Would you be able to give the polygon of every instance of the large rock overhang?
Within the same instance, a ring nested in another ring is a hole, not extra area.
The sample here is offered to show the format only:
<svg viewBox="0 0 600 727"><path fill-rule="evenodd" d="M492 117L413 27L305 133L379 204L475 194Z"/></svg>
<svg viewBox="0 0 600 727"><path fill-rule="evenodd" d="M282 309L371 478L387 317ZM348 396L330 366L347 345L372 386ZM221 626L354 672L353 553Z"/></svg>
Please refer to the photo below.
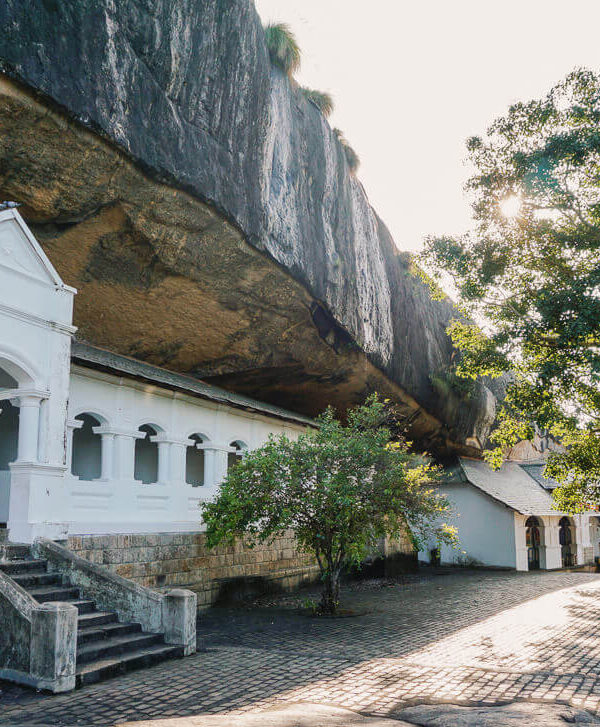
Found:
<svg viewBox="0 0 600 727"><path fill-rule="evenodd" d="M433 302L426 288L411 274L408 256L400 254L346 164L332 132L317 110L298 95L293 85L269 64L258 18L250 2L186 1L188 13L180 19L189 32L176 67L170 65L183 25L171 23L163 7L152 20L143 0L124 1L115 16L114 3L76 1L68 14L62 4L7 0L0 9L0 20L8 30L0 42L0 64L4 71L0 88L0 181L2 197L23 202L22 212L65 281L79 289L74 316L80 339L313 416L329 402L342 411L374 390L398 402L417 446L442 454L451 450L473 455L485 441L495 410L495 397L483 386L467 401L449 391L441 397L430 378L446 371L454 351L444 329L455 313L448 302ZM152 35L160 26L162 41Z"/></svg>

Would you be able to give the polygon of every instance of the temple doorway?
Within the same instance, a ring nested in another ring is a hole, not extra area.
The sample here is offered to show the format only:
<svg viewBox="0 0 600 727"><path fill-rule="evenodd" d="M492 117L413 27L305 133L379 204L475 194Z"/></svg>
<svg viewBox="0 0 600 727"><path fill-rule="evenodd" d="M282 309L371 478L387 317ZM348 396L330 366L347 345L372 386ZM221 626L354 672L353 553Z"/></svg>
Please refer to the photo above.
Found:
<svg viewBox="0 0 600 727"><path fill-rule="evenodd" d="M541 545L540 522L536 517L530 516L526 522L526 541L528 561L528 570L540 570L540 551Z"/></svg>
<svg viewBox="0 0 600 727"><path fill-rule="evenodd" d="M573 567L575 564L575 557L574 544L575 540L574 535L574 526L570 518L565 516L560 519L559 524L559 540L561 548L561 559L563 568Z"/></svg>

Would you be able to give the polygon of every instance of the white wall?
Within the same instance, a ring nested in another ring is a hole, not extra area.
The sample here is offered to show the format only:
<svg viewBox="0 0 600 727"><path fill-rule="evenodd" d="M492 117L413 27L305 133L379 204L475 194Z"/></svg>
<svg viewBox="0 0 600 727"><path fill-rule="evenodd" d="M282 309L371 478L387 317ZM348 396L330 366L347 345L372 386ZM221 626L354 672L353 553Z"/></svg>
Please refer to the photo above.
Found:
<svg viewBox="0 0 600 727"><path fill-rule="evenodd" d="M92 481L82 480L69 473L61 507L70 534L190 531L202 529L200 503L213 497L226 473L228 457L232 451L230 443L237 440L251 450L263 444L271 433L284 433L293 438L306 429L303 425L209 401L193 396L78 366L73 366L70 380L69 419L71 429L79 424L74 418L85 413L92 415L102 423L95 431L102 437L103 465L101 478ZM145 424L151 425L158 434L153 438L159 450L158 482L146 484L136 480L135 449L140 436L139 427ZM202 435L205 466L203 485L194 487L186 482L187 447L193 444L189 439L192 434Z"/></svg>
<svg viewBox="0 0 600 727"><path fill-rule="evenodd" d="M452 504L456 515L447 519L448 523L457 527L460 546L458 551L444 544L441 549L441 563L453 563L462 558L472 558L483 564L492 566L515 567L515 531L513 511L489 497L470 484L443 486L439 491L446 495ZM436 542L429 542L426 550L418 555L423 560L429 561L429 549L437 546Z"/></svg>

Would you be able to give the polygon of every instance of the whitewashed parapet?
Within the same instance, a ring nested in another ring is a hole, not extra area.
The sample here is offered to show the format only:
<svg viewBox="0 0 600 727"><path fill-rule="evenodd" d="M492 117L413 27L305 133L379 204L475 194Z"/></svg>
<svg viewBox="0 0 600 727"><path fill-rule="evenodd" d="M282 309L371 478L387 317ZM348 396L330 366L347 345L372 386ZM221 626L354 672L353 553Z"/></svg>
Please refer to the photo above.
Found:
<svg viewBox="0 0 600 727"><path fill-rule="evenodd" d="M75 684L77 629L77 610L73 605L66 603L39 604L30 594L0 570L0 610L2 626L0 630L0 678L56 693L74 690Z"/></svg>
<svg viewBox="0 0 600 727"><path fill-rule="evenodd" d="M128 621L140 623L145 632L164 633L166 643L183 646L185 656L196 651L196 594L190 591L179 589L164 594L142 586L120 576L98 565L85 560L68 549L48 539L40 538L35 541L33 548L36 556L47 560L51 571L65 576L70 583L83 589L87 598L95 601L97 606L105 610L111 610L117 613L120 621Z"/></svg>

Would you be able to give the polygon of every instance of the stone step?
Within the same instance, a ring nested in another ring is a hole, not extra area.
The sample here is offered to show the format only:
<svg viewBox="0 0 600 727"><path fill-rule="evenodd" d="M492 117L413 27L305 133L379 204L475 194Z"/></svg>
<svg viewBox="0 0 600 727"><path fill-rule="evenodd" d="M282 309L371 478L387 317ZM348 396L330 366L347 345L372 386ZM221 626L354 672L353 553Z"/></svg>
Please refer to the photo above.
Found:
<svg viewBox="0 0 600 727"><path fill-rule="evenodd" d="M55 586L26 587L27 592L40 603L55 601L67 602L80 600L80 591L77 587L54 585Z"/></svg>
<svg viewBox="0 0 600 727"><path fill-rule="evenodd" d="M53 585L62 586L61 576L54 573L30 573L29 572L22 574L11 574L11 578L22 587L26 589L34 587L37 587Z"/></svg>
<svg viewBox="0 0 600 727"><path fill-rule="evenodd" d="M183 656L183 646L171 646L163 644L157 644L152 646L112 658L100 659L86 663L76 665L76 680L77 686L94 683L105 679L125 673L131 670L148 667L170 658Z"/></svg>
<svg viewBox="0 0 600 727"><path fill-rule="evenodd" d="M115 623L109 622L105 624L89 626L82 622L83 616L81 616L79 620L77 640L78 645L82 645L116 637L128 634L141 633L141 628L140 624L132 623Z"/></svg>
<svg viewBox="0 0 600 727"><path fill-rule="evenodd" d="M97 613L96 609L96 605L94 601L85 599L67 599L65 602L75 606L77 608L79 616L87 614Z"/></svg>
<svg viewBox="0 0 600 727"><path fill-rule="evenodd" d="M29 545L25 544L19 544L4 542L0 546L3 560L31 560L31 549Z"/></svg>
<svg viewBox="0 0 600 727"><path fill-rule="evenodd" d="M101 611L91 611L86 613L79 613L78 620L78 629L94 628L108 624L113 624L118 623L117 615L115 612Z"/></svg>
<svg viewBox="0 0 600 727"><path fill-rule="evenodd" d="M55 601L70 603L78 609L76 685L80 686L100 681L136 669L147 667L167 659L183 656L183 647L164 644L164 634L143 633L139 623L119 623L116 612L96 610L95 602L85 598L80 589L63 580L61 574L47 572L48 561L31 559L29 546L0 544L0 569L4 572L40 603Z"/></svg>
<svg viewBox="0 0 600 727"><path fill-rule="evenodd" d="M77 652L77 664L81 665L89 662L124 656L143 650L158 644L164 645L164 640L162 634L144 633L139 633L135 634L128 634L121 636L117 636L78 647Z"/></svg>
<svg viewBox="0 0 600 727"><path fill-rule="evenodd" d="M47 560L14 560L12 561L0 562L0 570L11 576L26 573L47 573Z"/></svg>

